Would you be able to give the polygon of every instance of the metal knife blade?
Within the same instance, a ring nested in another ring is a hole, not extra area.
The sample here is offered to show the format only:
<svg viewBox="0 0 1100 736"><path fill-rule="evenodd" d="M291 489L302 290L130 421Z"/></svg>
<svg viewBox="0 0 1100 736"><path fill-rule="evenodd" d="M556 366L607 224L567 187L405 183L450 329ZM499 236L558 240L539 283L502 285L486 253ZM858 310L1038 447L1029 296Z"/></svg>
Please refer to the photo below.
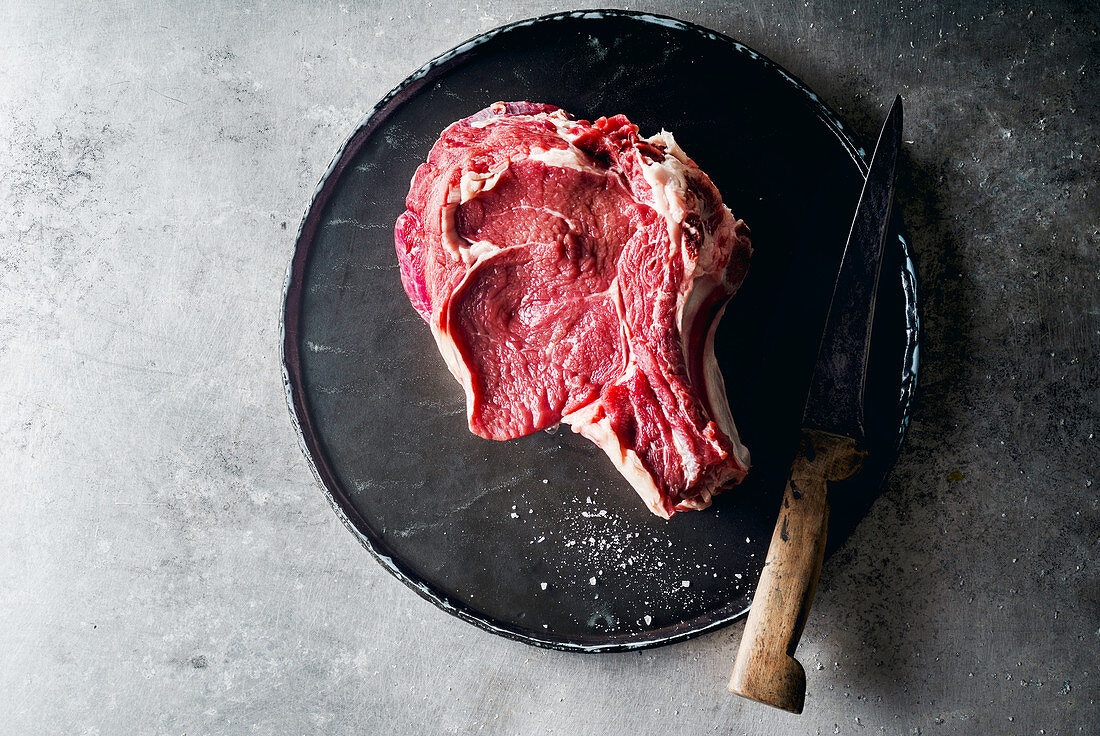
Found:
<svg viewBox="0 0 1100 736"><path fill-rule="evenodd" d="M860 440L865 436L863 399L869 350L883 251L891 216L896 176L896 163L902 135L902 100L897 95L878 138L845 248L816 361L803 414L803 427L822 430Z"/></svg>
<svg viewBox="0 0 1100 736"><path fill-rule="evenodd" d="M894 189L896 161L901 139L902 117L900 96L894 102L875 149L844 252L806 402L799 450L792 462L779 513L731 676L729 690L738 695L795 713L803 712L806 686L805 670L794 657L806 621L823 561L829 519L828 488L858 473L866 454L861 445L865 438L863 393L882 254L890 219Z"/></svg>

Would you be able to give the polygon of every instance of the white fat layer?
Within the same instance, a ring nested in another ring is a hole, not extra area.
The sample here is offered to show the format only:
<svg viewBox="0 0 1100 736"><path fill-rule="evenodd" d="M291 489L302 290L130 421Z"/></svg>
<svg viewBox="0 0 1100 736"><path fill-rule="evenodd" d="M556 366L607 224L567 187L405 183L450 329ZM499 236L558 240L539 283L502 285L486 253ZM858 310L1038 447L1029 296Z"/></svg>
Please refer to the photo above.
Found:
<svg viewBox="0 0 1100 736"><path fill-rule="evenodd" d="M666 155L663 161L647 161L639 155L643 175L652 190L653 208L665 220L670 242L670 256L682 258L685 270L684 285L692 288L678 292L675 314L677 327L682 335L686 334L685 323L690 326L692 314L686 320L684 312L697 277L707 272L699 267L705 265L713 267L710 251L715 249L714 237L703 230L703 241L699 247L695 262L687 249L683 247L683 223L688 213L687 203L688 177L692 167L687 163L688 159L669 131L663 131L649 138L646 142L664 150Z"/></svg>
<svg viewBox="0 0 1100 736"><path fill-rule="evenodd" d="M718 427L730 438L736 456L745 466L749 464L747 448L741 444L730 409L725 387L725 383L714 354L714 335L727 306L724 302L709 324L698 359L702 361L702 374L703 386L697 388L703 392L705 404ZM717 280L716 275L709 275L697 277L683 308L681 321L686 331L680 334L689 335L696 329L695 322L703 317L699 312L701 306L715 290L725 291L725 287Z"/></svg>
<svg viewBox="0 0 1100 736"><path fill-rule="evenodd" d="M541 121L547 121L553 123L560 134L561 133L574 127L577 123L568 117L565 111L560 110L524 115L512 114L507 116L510 121L520 120ZM497 102L490 106L498 114L467 124L473 128L484 128L499 122L499 116L505 114L506 106L504 102Z"/></svg>
<svg viewBox="0 0 1100 736"><path fill-rule="evenodd" d="M640 157L643 175L653 191L654 209L667 221L673 255L679 252L684 261L686 273L690 273L694 269L706 274L716 269L715 257L720 253L712 233L702 232L703 240L698 249L697 263L692 264L688 250L682 248L682 224L688 213L687 198L689 179L697 169L679 146L670 132L663 131L645 140L648 144L664 149L666 155L664 161L645 162L644 157ZM732 226L733 217L728 207L723 204L725 227Z"/></svg>
<svg viewBox="0 0 1100 736"><path fill-rule="evenodd" d="M459 204L465 204L483 191L487 191L495 187L502 174L507 170L508 166L506 165L497 170L488 172L463 171L459 185Z"/></svg>
<svg viewBox="0 0 1100 736"><path fill-rule="evenodd" d="M711 276L699 273L693 281L691 289L678 306L677 324L682 336L689 335L699 317L699 311L713 290L719 288L715 279Z"/></svg>
<svg viewBox="0 0 1100 736"><path fill-rule="evenodd" d="M440 221L441 243L454 261L459 260L463 249L468 245L465 239L458 235L455 221L455 217L459 204L456 198L452 203L450 195L447 203L441 208ZM453 190L449 195L457 191Z"/></svg>
<svg viewBox="0 0 1100 736"><path fill-rule="evenodd" d="M528 156L529 160L539 161L548 166L571 169L600 176L607 176L607 171L591 165L588 161L588 157L581 151L570 144L569 148L563 149L559 148L546 150L538 149L533 149Z"/></svg>
<svg viewBox="0 0 1100 736"><path fill-rule="evenodd" d="M671 254L675 256L681 250L682 224L686 216L687 164L675 155L676 150L682 154L671 133L663 131L645 141L655 146L665 148L667 154L663 161L647 161L639 155L643 175L651 190L653 199L653 209L665 219L669 233Z"/></svg>
<svg viewBox="0 0 1100 736"><path fill-rule="evenodd" d="M693 497L682 500L677 504L676 511L689 510L702 510L707 508L711 505L714 494L714 490L726 481L720 483L709 483L707 487L698 489L698 495Z"/></svg>
<svg viewBox="0 0 1100 736"><path fill-rule="evenodd" d="M469 248L463 251L463 260L468 264L476 265L483 261L494 254L502 250L500 246L487 240L481 240L470 243Z"/></svg>
<svg viewBox="0 0 1100 736"><path fill-rule="evenodd" d="M701 468L700 464L696 458L690 439L685 436L682 432L674 428L672 432L673 443L677 451L681 457L684 475L685 487L690 487L698 478Z"/></svg>
<svg viewBox="0 0 1100 736"><path fill-rule="evenodd" d="M433 316L429 324L437 343L441 355L447 367L463 389L465 396L468 424L472 430L472 413L474 405L474 398L472 386L473 377L469 367L462 359L460 352L449 332L440 325L440 316ZM449 310L450 300L449 298L442 309Z"/></svg>
<svg viewBox="0 0 1100 736"><path fill-rule="evenodd" d="M731 412L724 379L714 353L714 341L717 327L724 314L727 305L723 304L710 324L703 347L703 370L706 398L713 417L718 426L730 439L734 454L744 467L750 467L750 454L748 448L741 443Z"/></svg>

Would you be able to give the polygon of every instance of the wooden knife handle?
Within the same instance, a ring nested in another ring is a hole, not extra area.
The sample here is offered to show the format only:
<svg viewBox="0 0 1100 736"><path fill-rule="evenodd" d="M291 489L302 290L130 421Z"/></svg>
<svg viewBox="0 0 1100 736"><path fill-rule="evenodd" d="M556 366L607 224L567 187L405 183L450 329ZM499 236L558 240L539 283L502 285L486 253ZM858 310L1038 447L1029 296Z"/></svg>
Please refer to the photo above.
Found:
<svg viewBox="0 0 1100 736"><path fill-rule="evenodd" d="M857 472L865 455L851 438L804 428L798 453L793 463L766 560L750 610L729 686L730 691L747 698L797 714L802 712L805 695L805 674L802 666L793 657L804 627L820 573L826 541L828 516L827 483L845 479Z"/></svg>

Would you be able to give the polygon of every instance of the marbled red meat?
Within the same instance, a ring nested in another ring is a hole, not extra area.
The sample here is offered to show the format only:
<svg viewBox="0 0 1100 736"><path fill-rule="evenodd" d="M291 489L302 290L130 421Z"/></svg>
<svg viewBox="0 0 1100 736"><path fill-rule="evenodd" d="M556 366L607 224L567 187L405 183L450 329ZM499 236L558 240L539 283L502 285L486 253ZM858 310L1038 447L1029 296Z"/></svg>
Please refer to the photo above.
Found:
<svg viewBox="0 0 1100 736"><path fill-rule="evenodd" d="M395 236L403 284L411 302L430 327L445 362L465 391L470 431L483 437L505 441L565 422L601 447L654 513L666 518L681 510L706 508L718 491L744 479L749 455L739 440L713 351L714 329L726 303L746 275L751 250L748 227L726 208L713 184L665 131L644 140L625 116L576 121L552 104L498 103L445 129L414 177Z"/></svg>

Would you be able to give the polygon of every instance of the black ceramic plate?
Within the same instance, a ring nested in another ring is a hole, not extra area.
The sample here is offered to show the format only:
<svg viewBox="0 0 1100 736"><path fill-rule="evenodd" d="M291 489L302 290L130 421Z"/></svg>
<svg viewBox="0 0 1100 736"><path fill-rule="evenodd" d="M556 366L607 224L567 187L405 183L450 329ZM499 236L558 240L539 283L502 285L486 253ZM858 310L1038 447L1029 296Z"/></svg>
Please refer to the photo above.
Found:
<svg viewBox="0 0 1100 736"><path fill-rule="evenodd" d="M421 68L377 105L338 153L304 218L287 282L283 345L288 398L306 452L338 515L390 572L438 606L482 628L535 645L586 651L626 649L680 640L729 623L746 612L769 540L831 289L865 170L862 155L833 112L784 70L731 39L672 19L625 12L582 12L525 21L477 37ZM651 515L598 448L565 430L506 442L480 440L466 429L462 391L444 367L428 330L402 292L391 233L413 173L444 126L501 99L551 102L584 119L624 112L646 136L666 127L717 184L730 208L751 226L755 251L753 268L720 327L716 347L737 423L755 461L749 479L702 512L681 513L668 522ZM849 533L893 462L903 431L916 372L916 313L913 270L903 238L888 248L875 332L868 395L873 464L860 481L834 495L834 542Z"/></svg>

